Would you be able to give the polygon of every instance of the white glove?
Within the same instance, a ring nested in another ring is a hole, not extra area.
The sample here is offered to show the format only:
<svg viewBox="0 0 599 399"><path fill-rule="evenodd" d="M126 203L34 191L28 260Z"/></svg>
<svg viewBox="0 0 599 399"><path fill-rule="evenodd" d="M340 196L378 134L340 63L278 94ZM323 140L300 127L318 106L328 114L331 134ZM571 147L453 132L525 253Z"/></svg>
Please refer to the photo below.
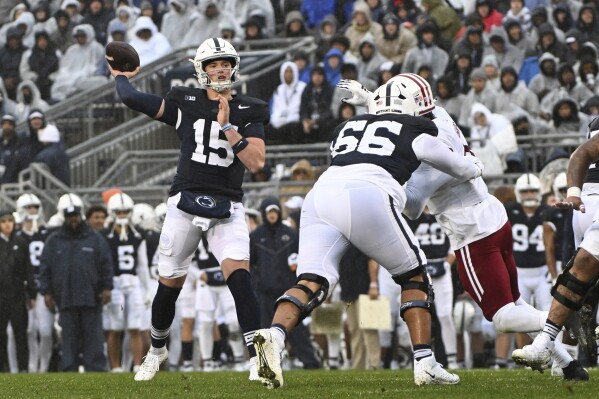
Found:
<svg viewBox="0 0 599 399"><path fill-rule="evenodd" d="M367 106L370 98L371 92L367 89L360 83L354 80L344 79L338 82L336 87L345 90L349 91L352 95L352 97L344 98L341 99L342 102L357 106Z"/></svg>
<svg viewBox="0 0 599 399"><path fill-rule="evenodd" d="M472 161L475 166L477 170L477 171L474 177L475 178L482 176L484 169L484 165L480 159L474 156L470 156L471 161Z"/></svg>
<svg viewBox="0 0 599 399"><path fill-rule="evenodd" d="M152 304L154 298L154 294L151 292L149 291L145 293L144 298L144 304L146 308L149 308Z"/></svg>

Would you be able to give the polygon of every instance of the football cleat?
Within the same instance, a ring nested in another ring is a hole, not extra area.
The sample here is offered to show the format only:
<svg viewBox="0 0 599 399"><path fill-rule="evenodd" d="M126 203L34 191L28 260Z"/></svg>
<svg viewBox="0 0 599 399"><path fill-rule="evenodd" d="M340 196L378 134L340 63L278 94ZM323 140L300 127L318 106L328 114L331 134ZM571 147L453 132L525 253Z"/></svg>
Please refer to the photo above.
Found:
<svg viewBox="0 0 599 399"><path fill-rule="evenodd" d="M419 386L425 385L446 384L456 384L460 382L460 379L458 375L450 373L444 369L442 365L437 362L434 356L430 356L419 360L414 360L414 383Z"/></svg>
<svg viewBox="0 0 599 399"><path fill-rule="evenodd" d="M585 381L589 380L589 374L586 369L584 369L578 360L573 360L567 366L562 369L563 373L563 379L571 381Z"/></svg>
<svg viewBox="0 0 599 399"><path fill-rule="evenodd" d="M525 345L522 349L515 349L512 354L512 358L516 364L529 367L534 370L542 372L551 366L551 354L553 348L532 345ZM553 342L549 342L550 346L553 346Z"/></svg>
<svg viewBox="0 0 599 399"><path fill-rule="evenodd" d="M212 360L208 360L203 362L203 369L201 369L205 372L213 372L220 371L223 369L222 365L220 361Z"/></svg>
<svg viewBox="0 0 599 399"><path fill-rule="evenodd" d="M191 372L195 371L195 369L192 361L184 361L183 364L180 369L181 372Z"/></svg>
<svg viewBox="0 0 599 399"><path fill-rule="evenodd" d="M275 389L283 386L282 363L282 353L283 349L269 329L262 329L255 332L253 340L254 346L256 350L258 361L258 376L262 379L263 385L270 389Z"/></svg>
<svg viewBox="0 0 599 399"><path fill-rule="evenodd" d="M139 371L135 374L134 379L136 381L147 381L152 380L159 369L161 364L167 360L168 356L168 351L166 347L158 349L151 347L144 359L144 360L140 367Z"/></svg>

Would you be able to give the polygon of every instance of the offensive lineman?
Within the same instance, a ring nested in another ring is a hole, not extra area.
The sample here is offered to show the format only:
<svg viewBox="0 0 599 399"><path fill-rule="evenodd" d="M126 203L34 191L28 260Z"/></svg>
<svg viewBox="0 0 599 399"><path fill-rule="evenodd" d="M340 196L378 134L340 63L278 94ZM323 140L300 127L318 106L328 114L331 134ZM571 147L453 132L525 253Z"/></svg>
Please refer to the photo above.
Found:
<svg viewBox="0 0 599 399"><path fill-rule="evenodd" d="M110 302L107 306L107 344L111 371L116 372L122 372L121 351L121 335L125 329L129 334L130 351L133 358L133 370L137 371L141 365L143 345L141 331L143 327L143 315L145 308L145 300L149 285L149 271L145 238L132 226L131 219L134 203L127 194L118 193L111 196L107 205L107 209L112 221L112 225L102 232L108 243L111 251L114 268L113 288Z"/></svg>
<svg viewBox="0 0 599 399"><path fill-rule="evenodd" d="M418 217L426 205L444 229L450 240L451 247L456 254L459 278L464 288L481 308L486 319L492 321L498 332L537 332L542 329L544 314L523 301L518 290L516 265L513 259L511 230L504 207L488 190L482 178L465 181L460 181L425 164L420 166L412 175L406 187L407 201L404 213L411 219ZM420 114L430 116L439 130L439 138L456 153L471 153L468 145L460 130L443 108L435 106L430 85L417 74L405 73L390 79L409 87L415 85L422 94L424 104L429 106ZM571 357L560 343L554 347L553 356L563 370L565 379L588 379L588 374L579 363ZM338 86L352 92L352 97L344 100L360 106L372 96L361 84L355 81L341 81Z"/></svg>
<svg viewBox="0 0 599 399"><path fill-rule="evenodd" d="M29 310L28 333L29 357L29 364L28 368L30 373L46 373L48 369L53 348L54 314L46 306L42 295L38 292L34 307ZM25 193L18 198L16 204L21 223L21 227L16 234L26 239L28 244L30 259L34 272L34 280L38 286L40 258L46 240L52 231L47 228L45 224L42 204L39 198L31 193Z"/></svg>
<svg viewBox="0 0 599 399"><path fill-rule="evenodd" d="M139 68L132 72L110 71L115 78L117 93L126 106L176 128L181 144L181 152L176 175L169 194L167 215L161 232L159 250L159 264L160 282L152 307L151 347L139 371L135 376L136 381L150 381L169 355L165 345L175 313L175 303L183 285L188 267L201 238L205 234L210 246L222 269L225 280L235 300L238 320L246 340L251 358L256 355L250 339L260 326L259 308L249 274L249 235L242 202L243 192L241 188L245 168L253 173L263 168L265 159L264 126L269 121L268 105L263 101L243 95L232 95L232 85L239 80L239 56L231 44L221 38L211 38L204 41L198 48L193 62L201 88L173 87L164 99L157 95L139 92L128 81L139 72Z"/></svg>
<svg viewBox="0 0 599 399"><path fill-rule="evenodd" d="M313 309L323 303L339 278L339 262L350 243L388 270L398 284L402 286L400 315L406 322L410 331L415 360L414 380L417 385L432 384L457 384L459 377L444 370L436 361L430 346L431 309L433 300L431 283L426 272L426 259L409 227L401 215L405 202L405 193L402 186L422 161L447 171L459 179L466 180L480 176L482 172L482 164L474 157L455 154L436 138L437 128L430 120L414 117L421 108L414 99L416 93L406 90L393 82L377 88L369 104L369 114L353 117L336 128L331 146L332 165L323 173L307 196L302 209L297 277L297 283L276 301L277 307L271 328L257 331L253 339L258 353L259 374L268 388L277 388L283 385L281 354L287 332L309 315Z"/></svg>

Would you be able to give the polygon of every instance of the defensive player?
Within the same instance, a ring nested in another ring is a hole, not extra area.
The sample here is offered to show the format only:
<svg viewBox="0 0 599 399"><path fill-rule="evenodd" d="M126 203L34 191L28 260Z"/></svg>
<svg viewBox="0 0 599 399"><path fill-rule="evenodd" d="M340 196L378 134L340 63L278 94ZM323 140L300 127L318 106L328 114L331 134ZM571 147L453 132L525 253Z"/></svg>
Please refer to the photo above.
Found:
<svg viewBox="0 0 599 399"><path fill-rule="evenodd" d="M110 365L112 372L122 372L121 351L121 338L123 331L127 330L129 337L130 351L133 358L133 368L136 372L141 365L142 357L143 343L141 334L146 294L149 288L149 271L146 244L144 237L132 226L131 219L134 203L130 196L124 193L116 193L110 197L107 206L108 213L112 220L112 225L102 232L110 246L114 268L113 287L111 295L111 300L107 307L107 343Z"/></svg>
<svg viewBox="0 0 599 399"><path fill-rule="evenodd" d="M53 345L54 314L46 306L42 296L39 292L35 302L35 307L29 310L28 331L29 359L29 373L44 373L48 371ZM39 268L40 264L39 258L43 250L45 242L51 232L45 225L42 203L38 197L31 193L25 193L18 198L16 203L21 227L16 234L28 240L30 260L33 267L35 283L38 283Z"/></svg>
<svg viewBox="0 0 599 399"><path fill-rule="evenodd" d="M516 267L512 252L512 233L503 204L490 194L482 178L465 181L456 180L449 175L423 164L412 175L406 186L407 202L403 213L412 219L419 217L426 205L450 238L451 249L456 253L458 274L463 287L480 306L486 319L492 321L498 332L523 332L536 333L542 329L545 314L529 305L520 297ZM467 143L460 130L443 108L435 106L430 85L417 74L400 74L391 79L407 87L413 87L421 93L422 101L421 115L431 118L439 132L439 138L456 153L467 154L471 153ZM588 373L566 351L561 344L555 346L553 354L566 379L588 379ZM353 94L349 101L359 104L371 96L357 81L343 81L339 83Z"/></svg>
<svg viewBox="0 0 599 399"><path fill-rule="evenodd" d="M597 210L598 201L594 198L599 191L599 172L595 163L599 158L599 118L595 118L589 125L588 141L582 144L571 156L567 172L567 183L568 187L565 200L558 202L555 206L563 208L572 208L581 212L574 212L573 223L576 242L580 246L573 259L559 276L551 292L554 298L542 332L534 340L532 344L516 350L512 354L514 360L532 367L540 367L547 362L557 342L556 337L572 313L580 309L585 296L595 284L599 275L599 224L596 213L593 215L587 212L587 200L589 209Z"/></svg>
<svg viewBox="0 0 599 399"><path fill-rule="evenodd" d="M350 243L387 269L397 283L402 286L400 315L406 322L410 331L415 361L414 380L417 385L430 384L457 384L459 377L446 371L436 361L430 346L431 310L433 299L431 282L426 271L426 259L409 227L401 215L405 202L405 193L402 186L422 161L447 171L458 179L467 180L482 175L482 164L474 157L454 153L436 137L438 128L428 119L414 117L420 109L414 98L415 93L392 82L382 86L375 91L369 105L369 114L353 117L336 128L331 146L332 165L323 173L307 196L302 208L297 278L297 283L278 299L272 327L255 332L254 341L258 353L259 373L268 388L277 388L283 385L281 366L281 356L287 332L306 317L325 300L339 278L339 262Z"/></svg>
<svg viewBox="0 0 599 399"><path fill-rule="evenodd" d="M201 238L205 234L213 253L221 266L225 280L235 300L238 320L245 337L251 357L256 356L251 342L254 331L259 328L259 307L252 286L249 270L249 235L242 203L243 192L241 188L245 168L253 173L262 168L265 161L264 126L269 121L268 106L264 101L242 95L232 95L232 85L239 80L239 56L231 44L221 38L211 38L204 41L198 48L193 62L201 88L173 87L164 99L157 95L138 92L128 81L139 72L139 68L132 72L110 71L115 78L117 93L125 105L176 128L181 144L178 168L169 195L167 213L161 233L159 249L159 264L160 282L152 307L151 347L140 370L134 378L138 381L151 380L168 356L165 346L175 311L175 303L185 279L186 271Z"/></svg>

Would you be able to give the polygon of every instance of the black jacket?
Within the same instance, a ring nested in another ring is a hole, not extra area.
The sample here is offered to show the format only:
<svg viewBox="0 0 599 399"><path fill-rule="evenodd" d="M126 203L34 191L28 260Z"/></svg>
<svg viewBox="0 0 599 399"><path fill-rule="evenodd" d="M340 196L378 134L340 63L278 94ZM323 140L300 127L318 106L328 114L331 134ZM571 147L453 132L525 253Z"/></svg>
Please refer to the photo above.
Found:
<svg viewBox="0 0 599 399"><path fill-rule="evenodd" d="M26 292L32 300L36 295L36 289L34 281L33 268L30 262L29 247L27 240L13 233L8 241L0 237L0 277L0 298L9 298L12 300L26 300Z"/></svg>
<svg viewBox="0 0 599 399"><path fill-rule="evenodd" d="M272 225L266 221L264 209L269 205L274 204L280 207L279 201L273 197L268 197L262 203L263 223L250 234L250 261L254 287L257 292L269 295L278 296L282 294L296 282L296 272L290 268L288 258L298 252L298 235L295 230L281 222L281 215L279 211L279 221Z"/></svg>
<svg viewBox="0 0 599 399"><path fill-rule="evenodd" d="M113 267L110 249L107 242L100 234L92 229L83 221L81 231L75 234L64 226L49 236L45 244L40 261L40 290L42 294L49 294L53 295L59 310L75 307L95 307L101 304L97 295L104 290L113 288Z"/></svg>

